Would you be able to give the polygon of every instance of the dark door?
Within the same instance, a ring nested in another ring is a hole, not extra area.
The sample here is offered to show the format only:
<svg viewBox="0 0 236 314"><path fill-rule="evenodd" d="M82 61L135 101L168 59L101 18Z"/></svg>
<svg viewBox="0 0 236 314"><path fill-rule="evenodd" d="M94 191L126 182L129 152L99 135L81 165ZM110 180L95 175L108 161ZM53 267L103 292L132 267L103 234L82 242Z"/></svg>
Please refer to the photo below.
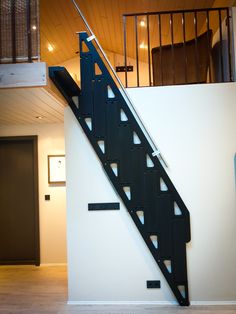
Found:
<svg viewBox="0 0 236 314"><path fill-rule="evenodd" d="M37 159L37 136L28 136L26 137L12 137L0 138L0 264L32 264L39 265L39 229L38 206L38 182Z"/></svg>

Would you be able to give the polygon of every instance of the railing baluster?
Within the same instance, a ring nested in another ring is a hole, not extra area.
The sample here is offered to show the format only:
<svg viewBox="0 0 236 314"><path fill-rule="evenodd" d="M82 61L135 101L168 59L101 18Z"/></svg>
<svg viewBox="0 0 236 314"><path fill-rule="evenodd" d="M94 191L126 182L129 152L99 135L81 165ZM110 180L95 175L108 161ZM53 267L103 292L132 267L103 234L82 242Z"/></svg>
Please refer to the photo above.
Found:
<svg viewBox="0 0 236 314"><path fill-rule="evenodd" d="M2 7L0 2L0 65L2 62L2 27L1 23L2 23L1 19L2 15Z"/></svg>
<svg viewBox="0 0 236 314"><path fill-rule="evenodd" d="M186 46L186 36L185 21L185 14L183 11L182 16L182 20L183 36L183 41L184 51L185 67L185 83L189 82L188 81L187 74L187 61Z"/></svg>
<svg viewBox="0 0 236 314"><path fill-rule="evenodd" d="M222 29L222 25L221 10L218 10L219 17L219 21L220 37L220 54L221 70L221 77L223 83L224 81L224 72L223 57L223 42Z"/></svg>
<svg viewBox="0 0 236 314"><path fill-rule="evenodd" d="M160 59L161 75L161 82L163 86L163 75L162 60L162 34L161 19L161 15L159 12L158 16L158 20L159 36L160 52Z"/></svg>
<svg viewBox="0 0 236 314"><path fill-rule="evenodd" d="M199 62L198 45L198 29L197 31L198 24L197 17L197 13L195 10L194 15L194 20L195 36L195 63L196 77L198 83L199 81Z"/></svg>
<svg viewBox="0 0 236 314"><path fill-rule="evenodd" d="M229 71L229 78L232 83L233 80L232 71L232 67L231 50L231 31L230 33L231 29L231 17L230 12L228 7L227 10L227 31L228 47L228 55Z"/></svg>
<svg viewBox="0 0 236 314"><path fill-rule="evenodd" d="M175 66L174 49L174 42L173 25L173 15L171 12L170 17L170 23L171 39L171 47L172 63L172 83L175 84Z"/></svg>
<svg viewBox="0 0 236 314"><path fill-rule="evenodd" d="M209 12L207 9L206 13L206 17L207 33L207 43L209 63L209 79L211 84L212 82L212 78L211 63L210 65L211 59L211 49L209 39L210 22L209 17Z"/></svg>
<svg viewBox="0 0 236 314"><path fill-rule="evenodd" d="M15 18L15 13L16 9L15 4L15 0L12 0L11 3L11 28L12 50L12 62L15 63L16 63L16 32L15 25L16 27Z"/></svg>
<svg viewBox="0 0 236 314"><path fill-rule="evenodd" d="M31 3L30 5L31 0L27 0L26 3L26 7L27 23L27 33L28 49L28 62L32 62L32 50L31 33Z"/></svg>
<svg viewBox="0 0 236 314"><path fill-rule="evenodd" d="M135 37L136 50L137 86L140 86L140 67L139 60L141 56L139 49L139 37L138 22L139 16L145 16L147 22L146 37L147 35L148 65L148 73L149 87L153 84L154 78L152 54L152 44L151 21L150 16L157 17L157 28L159 38L157 38L157 61L158 67L155 79L161 85L165 85L165 78L164 49L169 51L170 70L172 75L171 84L176 84L177 80L177 75L175 70L177 61L175 47L175 14L179 14L182 19L182 30L183 34L182 47L182 56L183 68L182 70L183 84L194 83L200 83L205 80L205 76L203 79L203 74L200 68L201 65L207 66L207 75L206 82L214 82L212 63L211 29L215 32L216 28L211 25L212 21L211 12L217 13L218 17L219 40L218 43L218 59L220 63L221 81L233 81L232 56L232 36L231 31L232 27L230 21L230 8L208 8L206 9L200 9L192 10L152 12L132 14L125 14L124 17L134 17ZM162 19L163 13L169 19L170 31L170 37L171 43L167 46L163 46L164 42L163 37L163 23ZM193 38L187 39L187 20L188 16L185 14L190 14L193 19ZM193 45L192 56L193 61L192 76L190 81L190 73L188 69L189 60L188 45ZM222 13L227 13L227 30L223 35ZM124 53L127 59L127 25L125 26L124 37L125 46ZM200 50L206 39L204 59ZM224 49L227 49L228 59L226 62L224 54ZM224 34L227 38L227 48L224 47ZM200 24L202 20L204 29L200 34ZM127 84L127 72L126 74L126 86ZM205 38L203 41L203 31ZM200 41L198 36L202 36ZM226 67L227 69L227 78L226 75ZM199 15L201 11L202 15Z"/></svg>
<svg viewBox="0 0 236 314"><path fill-rule="evenodd" d="M146 17L147 23L147 32L148 48L148 61L149 77L149 86L153 85L151 83L151 69L150 54L150 40L149 25L149 16L147 13Z"/></svg>
<svg viewBox="0 0 236 314"><path fill-rule="evenodd" d="M137 19L137 15L135 15L135 32L136 48L136 62L137 78L137 85L139 88L139 55L138 38Z"/></svg>
<svg viewBox="0 0 236 314"><path fill-rule="evenodd" d="M126 36L126 16L123 16L123 23L124 39L124 57L125 73L125 85L126 89L128 87L127 72L127 53L126 38L127 34Z"/></svg>

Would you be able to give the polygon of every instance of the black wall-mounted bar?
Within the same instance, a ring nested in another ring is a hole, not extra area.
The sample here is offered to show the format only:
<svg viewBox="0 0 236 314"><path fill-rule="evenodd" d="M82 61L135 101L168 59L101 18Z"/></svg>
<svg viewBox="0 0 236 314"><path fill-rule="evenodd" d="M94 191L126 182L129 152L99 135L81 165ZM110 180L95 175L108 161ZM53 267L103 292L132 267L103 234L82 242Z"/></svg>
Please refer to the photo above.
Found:
<svg viewBox="0 0 236 314"><path fill-rule="evenodd" d="M107 210L119 210L120 208L120 204L118 203L89 203L88 206L88 210L90 211Z"/></svg>

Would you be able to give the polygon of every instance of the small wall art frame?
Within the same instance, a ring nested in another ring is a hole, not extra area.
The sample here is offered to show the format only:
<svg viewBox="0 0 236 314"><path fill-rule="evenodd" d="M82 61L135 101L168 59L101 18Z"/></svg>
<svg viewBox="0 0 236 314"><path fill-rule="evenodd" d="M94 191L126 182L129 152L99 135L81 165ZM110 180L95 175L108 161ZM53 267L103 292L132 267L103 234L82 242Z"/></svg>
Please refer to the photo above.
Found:
<svg viewBox="0 0 236 314"><path fill-rule="evenodd" d="M65 171L65 155L48 155L48 183L51 184L65 184L66 180Z"/></svg>

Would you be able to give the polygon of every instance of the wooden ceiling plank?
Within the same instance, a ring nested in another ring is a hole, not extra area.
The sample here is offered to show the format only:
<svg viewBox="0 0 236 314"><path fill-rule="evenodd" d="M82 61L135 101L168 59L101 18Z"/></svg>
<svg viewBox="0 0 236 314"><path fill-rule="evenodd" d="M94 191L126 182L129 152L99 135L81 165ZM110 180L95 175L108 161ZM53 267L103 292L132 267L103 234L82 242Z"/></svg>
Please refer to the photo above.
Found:
<svg viewBox="0 0 236 314"><path fill-rule="evenodd" d="M62 55L59 59L59 61L62 57L64 60L64 56L65 54L66 58L70 58L71 52L72 51L67 51L70 49L70 35L68 32L65 36L65 30L67 30L67 25L64 20L63 18L61 23L60 22L56 24L56 22L51 22L55 17L56 12L55 12L48 9L41 14L40 19L41 32L43 36L47 39L47 43L41 39L41 47L43 43L44 44L46 57L49 54L51 57L53 54L56 60L56 53L58 58L59 57L61 53ZM48 43L52 44L53 45L55 49L53 52L49 52L47 48Z"/></svg>
<svg viewBox="0 0 236 314"><path fill-rule="evenodd" d="M60 118L56 117L50 113L49 114L42 104L40 108L34 101L38 102L37 101L37 98L33 100L33 97L29 99L25 93L26 88L22 90L20 89L13 89L15 90L11 94L7 94L1 93L1 106L3 109L5 105L6 106L11 109L18 113L16 114L22 117L22 118L30 112L31 115L35 117L38 116L45 116L45 112L46 113L48 114L47 118L51 120L51 122L60 120Z"/></svg>
<svg viewBox="0 0 236 314"><path fill-rule="evenodd" d="M47 64L47 65L51 65L56 61L58 63L59 63L61 58L64 58L63 55L60 55L60 52L53 55L54 54L50 53L49 52L46 45L49 41L45 36L43 32L41 32L41 59L48 63Z"/></svg>
<svg viewBox="0 0 236 314"><path fill-rule="evenodd" d="M25 124L29 121L25 118L21 118L20 116L16 116L13 112L9 110L5 110L3 107L2 109L0 104L1 115L0 119L2 119L7 122L12 123L25 123ZM1 127L1 123L0 125Z"/></svg>
<svg viewBox="0 0 236 314"><path fill-rule="evenodd" d="M67 40L68 44L68 46L64 48L66 49L70 48L68 49L72 50L72 54L74 51L74 55L78 49L77 40L76 31L80 31L80 29L77 29L76 25L72 24L73 22L73 17L74 9L72 5L71 1L66 2L66 4L64 0L58 0L59 6L64 9L62 10L60 10L61 16L58 18L63 18L64 24L65 22L67 26L66 28L62 25L65 38L71 40Z"/></svg>
<svg viewBox="0 0 236 314"><path fill-rule="evenodd" d="M106 38L106 33L103 27L103 19L100 14L99 11L99 3L94 1L90 8L89 16L92 15L92 21L90 16L88 20L90 25L94 25L92 26L92 30L94 33L103 49L106 49L106 45L104 45L104 41ZM98 19L99 17L99 21ZM95 26L96 24L96 28Z"/></svg>
<svg viewBox="0 0 236 314"><path fill-rule="evenodd" d="M224 5L232 5L233 0L224 1L218 0L180 0L176 1L168 0L164 1L142 0L131 1L117 0L76 0L103 48L106 50L121 54L123 54L123 33L121 19L122 13L133 13L145 11L159 11L166 10L199 8L210 7L217 4ZM49 0L41 0L41 14L47 16L41 18L44 38L50 42L54 42L59 51L55 60L62 62L73 57L77 46L76 40L74 36L74 30L78 31L78 26L75 20L79 21L76 10L72 6L71 1L61 0L57 1ZM170 40L170 34L168 17L163 22L163 31L166 25L167 29L163 35L163 41L167 44ZM174 35L177 41L181 40L182 34L182 26L180 21ZM188 20L189 27L187 36L190 38L194 36L194 29ZM42 49L42 58L49 59L51 63L52 57L48 54L46 49ZM204 19L199 17L199 33L204 23ZM154 31L151 31L151 37L154 37ZM47 24L52 24L51 26L44 27ZM133 41L129 44L134 47Z"/></svg>
<svg viewBox="0 0 236 314"><path fill-rule="evenodd" d="M110 42L110 50L111 52L118 51L116 48L116 43L118 43L119 39L119 31L117 28L117 22L114 16L114 11L117 12L117 5L116 7L117 1L113 1L111 0L111 8L106 5L106 1L104 0L100 2L102 3L102 9L105 13L105 17L103 17L103 32L105 33L104 44L103 42L104 48L104 49L108 49L108 48L109 47L105 46L105 42ZM114 39L114 34L118 35Z"/></svg>
<svg viewBox="0 0 236 314"><path fill-rule="evenodd" d="M20 120L20 121L24 121L26 124L31 118L32 120L32 116L30 116L29 112L26 112L22 110L19 110L19 106L18 108L14 106L13 107L8 105L6 102L5 104L1 104L0 107L1 112L1 116L10 117L10 118L15 120L16 122Z"/></svg>
<svg viewBox="0 0 236 314"><path fill-rule="evenodd" d="M31 95L28 96L32 97L30 96L33 95L38 98L41 102L45 103L52 111L52 112L56 113L60 116L62 116L64 113L64 108L65 108L63 104L59 103L60 102L54 99L49 93L44 90L44 88L40 88L40 90L32 89L30 91Z"/></svg>
<svg viewBox="0 0 236 314"><path fill-rule="evenodd" d="M46 102L41 99L40 91L37 91L36 95L33 90L28 90L30 91L26 94L25 95L24 91L18 91L18 94L23 98L24 98L26 104L30 105L32 102L34 105L34 110L37 110L39 113L39 115L42 115L46 113L46 116L49 117L49 116L53 119L60 121L64 114L64 110L62 110L62 112L55 111L55 109L50 106L49 103L50 102Z"/></svg>
<svg viewBox="0 0 236 314"><path fill-rule="evenodd" d="M60 37L58 33L58 38L51 34L50 30L49 30L45 32L43 30L41 33L41 59L48 63L50 62L47 62L47 58L49 58L52 60L50 63L52 62L53 64L60 63L60 60L63 60L65 57L65 55L62 48L61 47L62 42L60 39ZM53 47L55 47L54 51L50 52L49 52L47 47L49 43L53 45ZM70 55L68 52L67 57L71 56ZM59 45L56 43L60 43L60 45ZM56 61L53 62L53 59L54 60Z"/></svg>

